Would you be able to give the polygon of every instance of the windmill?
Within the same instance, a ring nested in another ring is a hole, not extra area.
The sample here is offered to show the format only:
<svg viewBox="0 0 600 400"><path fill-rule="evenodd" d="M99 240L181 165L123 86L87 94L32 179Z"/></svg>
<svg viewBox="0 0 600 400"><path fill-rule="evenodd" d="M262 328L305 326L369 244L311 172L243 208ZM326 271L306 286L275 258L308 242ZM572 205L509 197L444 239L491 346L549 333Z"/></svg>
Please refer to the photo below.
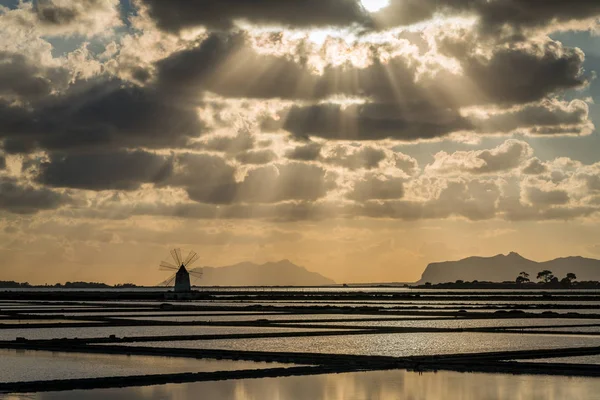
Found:
<svg viewBox="0 0 600 400"><path fill-rule="evenodd" d="M177 248L170 251L171 255L176 264L166 261L161 261L159 269L165 271L170 271L174 273L166 282L164 286L170 286L174 280L175 282L174 292L191 292L190 275L199 279L202 275L202 272L192 271L188 271L187 267L188 267L200 258L197 253L193 251L189 252L188 256L184 260L182 257L181 249Z"/></svg>

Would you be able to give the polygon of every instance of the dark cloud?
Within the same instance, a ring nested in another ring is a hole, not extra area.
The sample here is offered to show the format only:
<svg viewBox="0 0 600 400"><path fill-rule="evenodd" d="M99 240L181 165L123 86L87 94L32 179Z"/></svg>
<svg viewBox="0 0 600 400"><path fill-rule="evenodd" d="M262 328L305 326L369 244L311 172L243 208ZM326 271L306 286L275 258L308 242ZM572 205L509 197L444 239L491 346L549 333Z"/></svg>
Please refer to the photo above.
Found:
<svg viewBox="0 0 600 400"><path fill-rule="evenodd" d="M321 159L322 162L343 167L353 170L364 168L365 169L371 169L378 168L381 161L385 160L387 154L382 149L370 146L350 147L342 145L333 147L329 153Z"/></svg>
<svg viewBox="0 0 600 400"><path fill-rule="evenodd" d="M172 173L172 160L167 157L141 151L128 152L124 151L114 151L116 152L66 155L52 154L49 162L40 163L37 179L39 183L55 187L64 187L95 190L133 190L138 189L142 183L157 183L166 179Z"/></svg>
<svg viewBox="0 0 600 400"><path fill-rule="evenodd" d="M313 136L336 140L375 140L391 138L407 141L432 138L443 136L455 131L471 128L471 124L455 110L433 110L426 105L421 109L407 108L403 105L367 103L368 104L352 105L344 108L336 104L322 104L311 106L294 106L287 113L284 119L283 128L296 136L305 138ZM429 118L425 118L425 111L428 107L432 112Z"/></svg>
<svg viewBox="0 0 600 400"><path fill-rule="evenodd" d="M332 176L328 175L325 169L318 166L301 163L290 163L267 166L251 170L239 185L236 201L251 203L273 203L292 200L303 201L314 201L325 196L329 190L336 186Z"/></svg>
<svg viewBox="0 0 600 400"><path fill-rule="evenodd" d="M532 158L528 163L522 170L523 174L534 175L539 175L548 172L548 167L541 162L538 158Z"/></svg>
<svg viewBox="0 0 600 400"><path fill-rule="evenodd" d="M370 201L357 205L355 212L359 215L375 218L386 218L410 220L447 218L453 216L460 216L474 221L490 219L495 217L497 211L496 204L501 192L499 187L493 182L471 180L473 181L453 181L447 182L440 192L437 198L425 201L396 200L382 201Z"/></svg>
<svg viewBox="0 0 600 400"><path fill-rule="evenodd" d="M96 1L80 1L79 3L85 7L79 8L75 7L74 3L69 6L56 4L53 0L37 0L34 4L34 10L37 15L40 22L49 24L62 25L71 23L81 16L84 8L91 3L96 3Z"/></svg>
<svg viewBox="0 0 600 400"><path fill-rule="evenodd" d="M564 205L569 202L569 196L567 192L563 190L556 189L547 191L536 187L528 187L526 190L526 197L532 204L537 206Z"/></svg>
<svg viewBox="0 0 600 400"><path fill-rule="evenodd" d="M459 151L449 154L443 151L438 152L434 157L436 161L425 168L428 170L437 173L449 173L460 174L464 173L479 174L487 174L503 172L512 170L522 165L532 154L532 149L528 143L519 140L509 139L502 144L492 149L473 151Z"/></svg>
<svg viewBox="0 0 600 400"><path fill-rule="evenodd" d="M204 128L193 105L183 105L170 101L155 90L130 86L117 81L86 84L73 88L69 94L40 103L32 110L0 103L0 137L5 139L4 148L10 152L27 152L37 148L53 150L68 150L111 148L137 148L141 146L154 148L179 147L186 145L190 137L198 137Z"/></svg>
<svg viewBox="0 0 600 400"><path fill-rule="evenodd" d="M288 58L256 53L244 33L220 34L213 33L196 48L180 51L157 63L157 84L162 92L175 96L198 99L205 90L226 97L311 99L319 96L315 91L315 87L319 81L319 77L304 66Z"/></svg>
<svg viewBox="0 0 600 400"><path fill-rule="evenodd" d="M414 175L418 170L418 164L417 160L405 154L401 153L395 153L394 155L396 168L400 169L408 175Z"/></svg>
<svg viewBox="0 0 600 400"><path fill-rule="evenodd" d="M505 34L520 35L525 29L541 28L554 24L589 19L600 14L600 6L596 0L578 0L566 2L559 0L550 0L541 2L517 0L503 0L499 1L479 0L390 0L390 5L373 15L376 25L380 27L390 27L402 25L407 25L431 19L437 13L449 15L474 15L479 17L479 27L481 31L490 34L498 34L505 28Z"/></svg>
<svg viewBox="0 0 600 400"><path fill-rule="evenodd" d="M597 193L600 192L600 175L597 171L596 173L585 172L583 173L578 174L578 177L584 181L588 190L593 193Z"/></svg>
<svg viewBox="0 0 600 400"><path fill-rule="evenodd" d="M256 164L256 165L269 163L277 159L277 155L271 150L265 149L266 150L261 150L247 151L237 154L235 158L239 162L243 164Z"/></svg>
<svg viewBox="0 0 600 400"><path fill-rule="evenodd" d="M472 87L467 86L461 89L467 103L484 104L486 99L491 103L498 104L521 104L539 100L552 93L565 90L584 86L588 82L583 73L584 54L580 49L565 48L559 42L548 41L541 44L536 43L526 46L514 46L496 49L489 60L483 59L475 54L466 54L461 50L449 50L448 53L460 60L464 70L464 79L455 83L462 84L471 82ZM476 89L476 92L470 92L466 89ZM462 45L468 45L467 41Z"/></svg>
<svg viewBox="0 0 600 400"><path fill-rule="evenodd" d="M230 28L235 20L245 20L255 24L264 25L283 25L296 27L345 26L358 22L367 23L367 17L365 12L357 0L292 0L288 1L270 0L173 0L166 2L159 0L141 0L148 7L150 16L155 19L159 27L171 31L177 31L184 28L203 25L212 28Z"/></svg>
<svg viewBox="0 0 600 400"><path fill-rule="evenodd" d="M600 14L600 4L593 0L574 0L566 2L559 0L551 0L540 3L517 0L493 1L479 0L471 3L472 7L481 17L480 24L482 28L496 33L505 26L513 27L517 32L527 28L536 28L569 21L589 19ZM450 0L451 5L461 2Z"/></svg>
<svg viewBox="0 0 600 400"><path fill-rule="evenodd" d="M507 140L504 144L493 150L484 150L478 153L477 158L483 161L483 164L472 169L472 173L490 173L509 170L516 168L521 165L522 161L531 154L531 147L525 142L513 140Z"/></svg>
<svg viewBox="0 0 600 400"><path fill-rule="evenodd" d="M283 2L275 0L264 0L254 1L250 4L243 0L215 0L199 1L177 0L166 3L160 0L143 0L159 27L171 31L202 25L212 28L231 28L234 20L245 20L258 25L283 25L297 27L348 26L359 24L367 28L376 27L380 29L408 25L429 20L439 13L451 16L464 15L473 15L480 18L478 24L481 32L488 34L505 33L521 39L525 30L546 27L553 24L590 19L600 14L600 7L595 0L577 0L566 2L559 0L545 1L541 4L519 0L504 0L500 1L478 0L391 0L388 6L373 14L368 14L362 7L359 0L291 0Z"/></svg>
<svg viewBox="0 0 600 400"><path fill-rule="evenodd" d="M369 200L382 200L399 199L403 197L404 195L403 179L399 178L379 176L372 174L370 174L355 182L352 191L347 194L347 198L357 201L362 202Z"/></svg>
<svg viewBox="0 0 600 400"><path fill-rule="evenodd" d="M234 168L219 157L202 154L187 154L179 156L177 163L176 172L165 184L182 187L186 190L191 200L203 203L223 204L238 203L274 203L293 200L298 201L312 201L324 197L327 191L335 187L334 178L321 167L300 163L279 164L264 166L249 170L243 180L236 182Z"/></svg>
<svg viewBox="0 0 600 400"><path fill-rule="evenodd" d="M250 134L246 132L241 132L237 135L233 136L213 136L204 141L197 144L196 148L212 151L222 152L235 154L241 152L251 150L255 147L255 138Z"/></svg>
<svg viewBox="0 0 600 400"><path fill-rule="evenodd" d="M561 205L547 206L549 200L553 200L559 202L564 201L564 194L552 195L548 199L542 194L541 202L539 204L525 205L520 202L519 197L512 196L501 198L498 204L498 208L499 214L509 221L532 221L555 220L569 220L592 215L600 210L598 207L583 206ZM556 199L552 199L553 195L558 197Z"/></svg>
<svg viewBox="0 0 600 400"><path fill-rule="evenodd" d="M183 187L187 192L190 199L201 203L224 204L230 203L235 200L238 184L235 179L235 168L225 162L223 158L216 156L204 154L184 154L178 156L176 162L176 172L165 184L177 187Z"/></svg>
<svg viewBox="0 0 600 400"><path fill-rule="evenodd" d="M99 33L107 26L116 25L120 23L118 9L120 4L119 0L37 0L32 2L31 15L31 19L23 18L18 21L27 26L32 24L50 34L64 34L69 35L73 33L86 34L95 34Z"/></svg>
<svg viewBox="0 0 600 400"><path fill-rule="evenodd" d="M31 61L21 54L0 51L0 97L4 97L28 101L35 100L51 94L54 89L65 89L69 78L67 70L59 67L44 67Z"/></svg>
<svg viewBox="0 0 600 400"><path fill-rule="evenodd" d="M0 208L13 213L24 214L30 214L42 210L55 209L70 202L70 198L66 195L61 194L46 188L37 188L27 184L19 183L16 179L7 177L0 177Z"/></svg>
<svg viewBox="0 0 600 400"><path fill-rule="evenodd" d="M488 119L479 121L474 121L474 124L478 126L478 130L482 132L509 132L521 128L533 128L533 132L544 132L543 128L551 128L562 129L563 131L580 132L588 126L588 105L582 101L577 100L568 104L564 104L548 101L537 104L530 104L518 109L497 114L492 115Z"/></svg>
<svg viewBox="0 0 600 400"><path fill-rule="evenodd" d="M321 144L315 142L311 142L304 145L298 146L290 150L286 153L286 157L293 160L310 161L315 161L320 157L322 146Z"/></svg>

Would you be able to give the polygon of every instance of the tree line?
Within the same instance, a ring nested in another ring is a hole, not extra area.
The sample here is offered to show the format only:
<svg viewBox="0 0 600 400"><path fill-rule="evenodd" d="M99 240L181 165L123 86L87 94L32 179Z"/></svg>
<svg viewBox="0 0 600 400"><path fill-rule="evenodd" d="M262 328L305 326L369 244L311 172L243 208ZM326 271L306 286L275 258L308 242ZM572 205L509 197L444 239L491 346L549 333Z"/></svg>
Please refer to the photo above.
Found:
<svg viewBox="0 0 600 400"><path fill-rule="evenodd" d="M549 270L544 270L539 272L536 277L539 283L554 285L560 285L564 287L570 287L574 282L577 278L575 274L571 272L566 274L566 276L560 280ZM521 285L531 282L529 272L521 271L515 280L516 283Z"/></svg>

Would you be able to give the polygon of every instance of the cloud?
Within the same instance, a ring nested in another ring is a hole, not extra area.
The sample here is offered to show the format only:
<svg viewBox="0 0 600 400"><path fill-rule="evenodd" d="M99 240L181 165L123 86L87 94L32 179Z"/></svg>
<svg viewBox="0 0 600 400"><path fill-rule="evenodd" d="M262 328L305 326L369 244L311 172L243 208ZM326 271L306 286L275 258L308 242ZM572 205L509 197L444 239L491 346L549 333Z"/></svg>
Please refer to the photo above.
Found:
<svg viewBox="0 0 600 400"><path fill-rule="evenodd" d="M412 24L431 19L438 14L449 16L467 16L472 15L478 18L478 25L481 32L489 34L501 34L522 37L525 31L532 29L546 28L553 24L559 25L576 21L588 21L594 17L600 15L600 6L593 0L577 0L566 3L559 1L545 2L541 5L534 2L525 2L518 0L491 1L487 0L460 1L450 0L391 0L389 5L373 15L376 25L382 28Z"/></svg>
<svg viewBox="0 0 600 400"><path fill-rule="evenodd" d="M569 196L567 192L563 190L553 190L545 191L539 188L535 187L527 187L526 190L526 196L529 201L534 205L546 205L544 206L553 205L563 205L569 203Z"/></svg>
<svg viewBox="0 0 600 400"><path fill-rule="evenodd" d="M497 212L496 203L500 195L500 188L493 182L474 180L469 181L463 180L446 182L439 192L438 196L425 201L408 200L376 201L368 201L357 207L356 213L363 216L374 218L386 218L408 220L433 219L442 219L457 215L474 221L491 219L495 217Z"/></svg>
<svg viewBox="0 0 600 400"><path fill-rule="evenodd" d="M357 0L325 0L285 1L257 0L250 2L235 0L206 0L201 2L184 0L172 0L167 3L160 0L141 0L147 6L150 16L156 20L158 26L166 30L175 31L190 27L203 26L215 29L226 29L231 28L236 20L244 20L259 25L280 25L306 28L307 27L346 26L358 22L367 22L366 13Z"/></svg>
<svg viewBox="0 0 600 400"><path fill-rule="evenodd" d="M583 135L591 133L593 126L588 119L589 111L588 105L580 100L574 100L570 102L560 102L556 100L546 100L536 104L529 104L519 108L491 115L486 119L472 119L479 132L498 133L517 131L533 134L578 134Z"/></svg>
<svg viewBox="0 0 600 400"><path fill-rule="evenodd" d="M245 151L252 150L255 145L255 137L245 131L243 131L234 136L226 135L217 135L211 136L202 141L197 143L196 147L203 150L222 152L234 154Z"/></svg>
<svg viewBox="0 0 600 400"><path fill-rule="evenodd" d="M294 163L272 165L250 170L239 186L236 198L237 202L258 203L272 203L292 200L303 201L314 201L324 197L328 191L335 187L335 180L321 167L314 165L292 162Z"/></svg>
<svg viewBox="0 0 600 400"><path fill-rule="evenodd" d="M414 175L419 169L417 160L410 156L405 154L396 152L394 153L395 167L401 170L409 176Z"/></svg>
<svg viewBox="0 0 600 400"><path fill-rule="evenodd" d="M479 55L477 51L486 51L477 45L479 37L466 35L466 37L441 37L438 44L440 53L458 59L462 67L462 76L452 81L448 80L447 85L458 94L464 104L498 104L505 105L529 103L543 99L550 94L584 86L589 83L589 76L584 75L583 64L585 56L581 49L564 47L560 42L547 39L525 42L508 46L497 45L487 49L491 54L487 57Z"/></svg>
<svg viewBox="0 0 600 400"><path fill-rule="evenodd" d="M245 32L239 33L212 33L197 47L179 51L156 63L156 84L162 92L168 93L172 96L199 100L204 92L211 92L225 97L240 98L280 98L305 99L322 97L327 94L321 89L322 94L317 93L315 87L319 81L319 77L304 66L290 58L258 53L252 46Z"/></svg>
<svg viewBox="0 0 600 400"><path fill-rule="evenodd" d="M320 157L321 153L322 145L316 142L312 142L304 145L297 146L286 153L286 157L293 160L306 161L315 161Z"/></svg>
<svg viewBox="0 0 600 400"><path fill-rule="evenodd" d="M168 186L184 188L188 194L190 199L202 203L222 204L245 203L275 203L287 201L314 201L323 197L335 187L334 177L321 167L297 162L272 164L251 169L239 180L236 180L236 169L220 157L204 154L183 154L177 158L174 175L163 183Z"/></svg>
<svg viewBox="0 0 600 400"><path fill-rule="evenodd" d="M190 199L201 203L224 204L231 203L235 198L238 184L235 179L235 168L230 165L221 157L205 154L193 154L189 153L179 155L176 160L175 171L173 175L165 184L175 187L181 187L185 189Z"/></svg>
<svg viewBox="0 0 600 400"><path fill-rule="evenodd" d="M277 159L277 154L271 150L267 149L265 150L251 150L247 151L237 154L235 158L239 162L243 164L266 164L271 162Z"/></svg>
<svg viewBox="0 0 600 400"><path fill-rule="evenodd" d="M519 167L532 155L533 151L530 145L525 142L513 139L509 139L502 144L495 148L490 150L464 151L458 151L450 154L443 151L437 153L434 157L434 162L426 166L426 171L430 173L457 174L465 173L478 174L489 174L510 171Z"/></svg>
<svg viewBox="0 0 600 400"><path fill-rule="evenodd" d="M321 161L327 164L339 166L352 170L361 169L374 169L378 168L381 162L386 159L386 153L383 149L368 145L362 146L335 145L328 149L327 153L323 155Z"/></svg>
<svg viewBox="0 0 600 400"><path fill-rule="evenodd" d="M541 162L538 158L532 158L522 170L522 173L530 175L537 175L542 174L548 172L548 167Z"/></svg>
<svg viewBox="0 0 600 400"><path fill-rule="evenodd" d="M203 129L203 124L193 106L173 103L154 90L136 87L117 81L101 81L83 85L79 88L73 88L70 94L53 98L33 109L24 108L0 103L0 138L5 137L5 149L10 152L28 152L38 148L54 150L99 149L151 147L152 148L179 147L187 144L189 138L199 136Z"/></svg>
<svg viewBox="0 0 600 400"><path fill-rule="evenodd" d="M53 154L48 162L42 162L39 167L39 172L36 179L38 183L55 187L64 187L94 190L133 190L138 189L142 183L157 183L167 178L172 172L172 161L167 157L141 151L128 152L124 151L114 151L115 152L67 155Z"/></svg>
<svg viewBox="0 0 600 400"><path fill-rule="evenodd" d="M5 11L2 23L20 25L26 29L34 29L45 35L71 35L75 34L92 36L104 33L108 29L123 25L119 11L120 0L39 0L22 2L16 9Z"/></svg>
<svg viewBox="0 0 600 400"><path fill-rule="evenodd" d="M46 188L37 188L27 184L20 183L14 178L4 176L0 178L0 208L16 214L30 214L35 213L41 210L48 210L55 209L70 202L70 198L66 195L51 190Z"/></svg>
<svg viewBox="0 0 600 400"><path fill-rule="evenodd" d="M304 107L294 106L287 113L284 118L283 128L296 136L304 138L315 136L331 140L378 140L391 138L400 140L411 141L419 139L429 139L447 135L458 130L467 130L471 128L471 124L456 111L448 110L443 116L441 112L433 110L430 119L424 118L426 106L421 110L407 108L394 104L369 104L353 105L344 108L336 104L322 104Z"/></svg>
<svg viewBox="0 0 600 400"><path fill-rule="evenodd" d="M347 195L346 197L352 200L362 202L370 200L382 200L399 199L404 196L403 178L399 178L381 176L374 174L368 174L357 181L356 180L352 189Z"/></svg>
<svg viewBox="0 0 600 400"><path fill-rule="evenodd" d="M4 98L10 100L22 100L27 102L31 100L37 100L45 96L51 95L55 90L66 88L69 80L69 73L64 68L56 67L46 67L36 64L21 54L4 51L0 51L0 98Z"/></svg>

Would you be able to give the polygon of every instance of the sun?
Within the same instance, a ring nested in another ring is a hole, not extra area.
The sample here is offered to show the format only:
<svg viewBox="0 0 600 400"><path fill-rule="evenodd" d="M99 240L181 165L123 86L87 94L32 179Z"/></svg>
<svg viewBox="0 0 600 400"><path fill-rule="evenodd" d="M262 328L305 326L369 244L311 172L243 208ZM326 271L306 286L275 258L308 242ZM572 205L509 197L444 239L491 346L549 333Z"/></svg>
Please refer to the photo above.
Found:
<svg viewBox="0 0 600 400"><path fill-rule="evenodd" d="M389 0L361 0L361 2L363 6L367 11L372 12L376 12L389 5Z"/></svg>

